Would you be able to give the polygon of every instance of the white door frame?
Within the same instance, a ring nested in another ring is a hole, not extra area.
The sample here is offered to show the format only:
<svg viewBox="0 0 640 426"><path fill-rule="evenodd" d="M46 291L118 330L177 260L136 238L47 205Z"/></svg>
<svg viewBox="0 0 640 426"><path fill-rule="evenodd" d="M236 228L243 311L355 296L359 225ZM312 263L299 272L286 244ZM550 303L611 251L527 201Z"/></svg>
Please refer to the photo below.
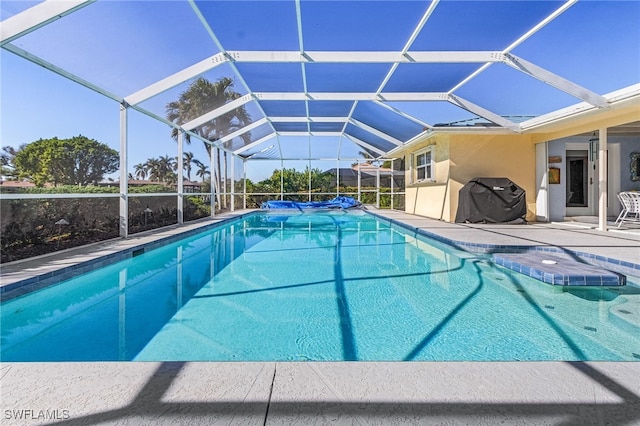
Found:
<svg viewBox="0 0 640 426"><path fill-rule="evenodd" d="M586 207L565 207L565 216L592 216L597 214L598 186L598 163L595 159L589 158L587 164L587 176ZM569 183L567 178L569 171L569 166L566 153L568 151L582 150L583 151L589 151L589 142L567 142L565 145L565 157L566 161L564 182L565 180L565 190Z"/></svg>
<svg viewBox="0 0 640 426"><path fill-rule="evenodd" d="M605 185L602 189L606 189L606 209L602 208L604 212L603 217L599 218L599 222L606 222L607 217L616 217L621 209L617 200L617 195L621 189L621 183L620 179L622 166L620 156L621 148L619 143L609 143L606 140L606 146L602 143L604 138L608 139L605 128L601 133L599 138L601 142L598 151L598 159L592 159L588 165L588 179L594 183L589 185L588 196L588 207L584 208L576 207L566 207L565 216L592 215L596 215L600 216L601 202L599 198L601 189L599 185ZM565 152L568 150L580 150L589 149L589 143L583 143L567 142L565 145ZM607 176L600 176L600 167L606 167L607 171ZM604 155L606 163L600 161L600 157ZM568 183L565 178L565 185Z"/></svg>

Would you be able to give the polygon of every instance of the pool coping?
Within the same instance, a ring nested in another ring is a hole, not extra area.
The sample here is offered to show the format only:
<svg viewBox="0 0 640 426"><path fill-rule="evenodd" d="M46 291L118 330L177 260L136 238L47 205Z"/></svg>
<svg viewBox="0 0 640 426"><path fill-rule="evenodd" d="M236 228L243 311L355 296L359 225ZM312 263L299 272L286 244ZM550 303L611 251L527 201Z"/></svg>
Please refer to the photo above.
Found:
<svg viewBox="0 0 640 426"><path fill-rule="evenodd" d="M270 209L266 210L253 209L230 212L180 225L175 225L133 235L126 239L114 239L53 253L36 258L13 262L0 265L0 302L15 298L87 272L98 267L106 266L132 257L141 253L214 228L235 220L257 213L281 214L290 210ZM538 252L559 254L572 256L590 265L602 267L618 273L640 277L640 263L635 263L606 256L547 245L529 245L478 243L450 238L391 217L376 208L357 209L363 211L382 221L409 231L415 237L419 235L444 243L458 249L473 253L491 254L500 253L525 253ZM43 268L34 267L31 273L20 269L20 264L32 264L44 261L54 255L62 258L67 253L85 250L88 246L99 250L89 254L83 254L86 260L59 265L54 262ZM434 219L411 215L416 218L433 221ZM20 278L20 272L27 272L28 277ZM527 275L536 278L531 271ZM398 211L392 211L398 213L410 214Z"/></svg>

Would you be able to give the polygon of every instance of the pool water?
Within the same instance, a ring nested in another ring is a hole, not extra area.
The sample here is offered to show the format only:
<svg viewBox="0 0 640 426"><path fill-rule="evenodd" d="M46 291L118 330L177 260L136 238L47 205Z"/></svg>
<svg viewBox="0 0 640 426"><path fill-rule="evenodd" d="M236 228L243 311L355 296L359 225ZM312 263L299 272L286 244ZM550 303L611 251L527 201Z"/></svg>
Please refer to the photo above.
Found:
<svg viewBox="0 0 640 426"><path fill-rule="evenodd" d="M378 361L597 360L640 360L640 330L613 312L630 312L623 307L640 303L640 288L632 282L625 287L560 289L492 264L490 256L465 252L408 232L364 212L329 211L320 213L262 214L251 215L81 276L1 304L2 361L155 360L251 361L360 360Z"/></svg>

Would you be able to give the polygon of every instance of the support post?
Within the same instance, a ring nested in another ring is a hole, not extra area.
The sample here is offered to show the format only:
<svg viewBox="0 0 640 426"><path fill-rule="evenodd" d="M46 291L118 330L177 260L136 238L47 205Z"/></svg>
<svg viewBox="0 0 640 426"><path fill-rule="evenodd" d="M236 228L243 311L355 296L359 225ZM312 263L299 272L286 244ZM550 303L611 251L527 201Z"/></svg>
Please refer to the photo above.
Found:
<svg viewBox="0 0 640 426"><path fill-rule="evenodd" d="M231 212L235 211L235 157L232 155L230 155L231 162L230 167L230 173L231 177L230 182L230 210Z"/></svg>
<svg viewBox="0 0 640 426"><path fill-rule="evenodd" d="M227 159L228 157L226 151L223 151L223 155L222 156L224 160L222 176L222 183L221 187L222 199L222 207L226 209L227 207L227 180L228 170Z"/></svg>
<svg viewBox="0 0 640 426"><path fill-rule="evenodd" d="M178 134L177 176L177 222L179 225L184 223L184 180L183 175L184 163L183 154L184 132L181 128Z"/></svg>
<svg viewBox="0 0 640 426"><path fill-rule="evenodd" d="M243 159L243 206L243 210L246 210L247 202L247 198L246 171L246 165L247 161Z"/></svg>
<svg viewBox="0 0 640 426"><path fill-rule="evenodd" d="M598 230L603 231L607 231L607 221L608 199L608 172L607 149L608 142L607 139L607 128L599 128L599 147L598 160L599 164L598 168L599 172L599 206L598 210L599 222Z"/></svg>
<svg viewBox="0 0 640 426"><path fill-rule="evenodd" d="M395 166L394 159L392 159L391 162L391 166L390 187L390 210L394 210L394 190L395 170Z"/></svg>
<svg viewBox="0 0 640 426"><path fill-rule="evenodd" d="M357 193L358 201L361 202L361 167L360 160L358 160L356 165L357 169Z"/></svg>
<svg viewBox="0 0 640 426"><path fill-rule="evenodd" d="M123 238L128 238L128 165L127 161L128 141L128 124L127 120L128 116L128 105L123 101L120 105L120 156L119 160L120 172L120 189L119 218L119 236Z"/></svg>
<svg viewBox="0 0 640 426"><path fill-rule="evenodd" d="M380 166L378 166L376 170L376 208L380 210Z"/></svg>
<svg viewBox="0 0 640 426"><path fill-rule="evenodd" d="M340 190L339 192L340 184L340 161L338 160L336 160L336 197L340 195Z"/></svg>
<svg viewBox="0 0 640 426"><path fill-rule="evenodd" d="M312 195L311 197L312 189L311 169L311 161L309 158L308 169L308 201L311 202L312 200Z"/></svg>
<svg viewBox="0 0 640 426"><path fill-rule="evenodd" d="M281 201L284 200L284 196L283 198L284 192L284 161L281 160L281 170L280 177L281 175L280 184L280 199Z"/></svg>
<svg viewBox="0 0 640 426"><path fill-rule="evenodd" d="M216 150L215 146L211 146L210 154L210 190L211 194L210 203L211 213L211 217L215 216L216 197L218 197L218 193L216 173L215 167L216 157Z"/></svg>

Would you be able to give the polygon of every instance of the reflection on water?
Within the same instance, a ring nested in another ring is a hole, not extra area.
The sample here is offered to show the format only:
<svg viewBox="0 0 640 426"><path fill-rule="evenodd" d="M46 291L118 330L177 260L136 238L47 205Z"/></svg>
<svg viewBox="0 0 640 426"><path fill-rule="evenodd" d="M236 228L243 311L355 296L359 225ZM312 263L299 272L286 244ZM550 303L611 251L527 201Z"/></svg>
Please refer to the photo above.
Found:
<svg viewBox="0 0 640 426"><path fill-rule="evenodd" d="M2 304L2 357L3 361L70 360L519 360L633 360L638 346L638 329L627 319L640 298L640 288L631 286L612 289L577 288L559 289L505 269L494 267L485 256L457 251L441 243L413 237L362 212L350 214L341 211L316 214L254 215L25 296Z"/></svg>

